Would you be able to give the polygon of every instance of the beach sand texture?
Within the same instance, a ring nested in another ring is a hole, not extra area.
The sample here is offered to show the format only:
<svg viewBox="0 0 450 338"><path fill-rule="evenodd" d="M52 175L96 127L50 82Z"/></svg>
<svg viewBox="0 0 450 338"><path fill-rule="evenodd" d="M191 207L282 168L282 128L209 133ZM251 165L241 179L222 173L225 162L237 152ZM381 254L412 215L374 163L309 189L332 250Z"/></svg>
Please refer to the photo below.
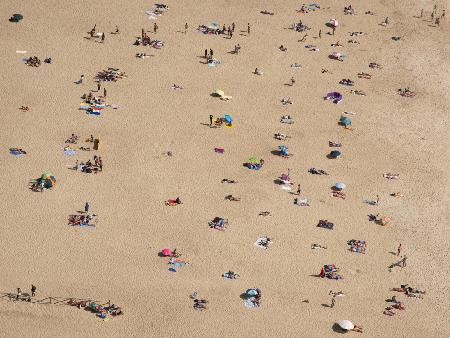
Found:
<svg viewBox="0 0 450 338"><path fill-rule="evenodd" d="M166 1L170 9L154 22L144 13L154 5L152 1L22 1L4 0L0 2L1 123L0 128L1 240L0 293L14 292L20 286L26 293L32 283L38 287L37 298L49 296L109 300L123 308L124 315L105 322L75 307L14 302L0 297L0 337L80 336L139 337L340 337L333 329L334 322L346 318L362 326L366 337L450 337L449 310L449 171L449 25L446 17L437 28L427 21L435 1L360 1L353 4L357 15L343 15L348 1L320 1L321 9L303 16L296 12L302 2L289 0L277 1L234 0ZM108 109L97 117L78 110L81 95L97 88L93 76L105 67L117 67L129 77L105 85L108 103L120 104L118 110ZM95 153L78 151L75 157L66 157L61 149L71 132L84 139L92 135L100 137L104 172L88 175L68 169L76 160L85 161ZM408 308L392 317L382 315L393 288L405 283L427 290L422 300L396 293ZM87 200L99 216L96 228L78 228L67 226L67 216L81 209ZM311 202L310 208L293 205L294 196L273 182L290 167L293 180ZM37 193L28 190L27 182L50 169L58 180L53 190ZM237 25L233 38L200 34L196 27L213 22ZM158 252L163 248L176 248L190 264L172 273ZM156 21L159 31L148 35L166 42L162 49L132 45L142 28L151 32ZM257 309L247 309L239 295L252 286L262 289L262 306ZM344 279L337 281L315 277L324 264L337 264ZM236 128L208 128L210 113L216 117L231 114ZM195 311L189 296L194 290L210 302L207 311ZM398 258L394 255L400 242L409 261L406 268L387 269ZM348 251L347 240L363 239L368 242L365 256ZM343 142L342 157L333 161L327 158L329 140ZM28 68L20 59L33 56L53 58L53 63ZM229 219L231 225L223 232L208 228L208 221L217 216ZM297 42L304 34L287 28L300 19L311 28L307 42ZM98 31L107 33L104 44L83 38L96 22ZM265 159L265 166L257 172L242 166L251 155ZM337 182L346 182L346 200L330 197L330 188ZM344 111L352 111L353 132L343 129L337 122ZM369 213L392 216L392 225L382 226L368 220ZM222 64L210 69L202 57L206 47ZM271 247L265 251L253 245L257 238L266 235L274 240ZM345 95L340 105L323 100L324 95L335 90ZM289 160L270 153L285 143L293 155ZM341 290L346 294L331 309L329 291ZM218 88L234 98L226 103L209 95ZM414 98L404 98L395 93L406 86L418 93ZM334 37L324 24L333 17L340 21ZM335 223L334 231L315 227L321 218ZM231 269L241 276L236 281L224 280L220 274ZM7 153L10 147L22 147L28 154L18 158ZM164 200L180 196L184 204L174 207L164 206ZM343 63L328 57L335 50L349 55ZM20 23L8 23L7 16L20 12L25 17ZM312 166L327 171L330 175L320 176L307 173ZM281 115L292 115L294 125L280 124ZM292 136L284 142L272 138L276 131ZM345 77L356 81L353 88L337 83ZM399 173L398 181L382 178L385 172ZM241 198L240 203L223 200L228 193ZM312 242L327 246L327 250L311 250ZM284 107L279 100L289 96L294 104ZM377 207L362 202L381 196ZM372 73L372 79L358 79L358 72ZM350 89L364 90L368 96L351 95ZM134 57L139 52L155 55L144 60ZM383 69L369 69L368 62L379 62ZM237 179L237 184L220 183L223 178ZM386 28L379 25L386 16L392 21ZM242 48L239 54L228 53L239 43ZM86 78L82 85L73 84L83 73ZM22 104L32 107L27 113L17 110ZM265 73L261 77L252 73L257 66ZM364 36L350 37L352 31L366 32ZM321 51L310 51L305 44L316 45ZM215 146L225 148L224 154L214 153ZM424 7L426 18L414 18ZM183 86L184 90L171 90L173 83ZM296 71L289 66L296 62L303 66ZM275 12L273 16L260 14L265 9ZM270 211L272 216L257 216L262 211ZM337 41L344 45L338 49L330 45ZM187 34L183 34L185 21L190 25ZM112 35L116 25L121 29L119 35ZM285 85L293 75L295 86ZM403 199L389 196L401 191ZM288 47L288 52L279 51L280 44ZM370 9L378 15L363 15ZM440 11L446 2L438 1ZM321 28L322 39L315 38ZM352 38L361 44L347 43Z"/></svg>

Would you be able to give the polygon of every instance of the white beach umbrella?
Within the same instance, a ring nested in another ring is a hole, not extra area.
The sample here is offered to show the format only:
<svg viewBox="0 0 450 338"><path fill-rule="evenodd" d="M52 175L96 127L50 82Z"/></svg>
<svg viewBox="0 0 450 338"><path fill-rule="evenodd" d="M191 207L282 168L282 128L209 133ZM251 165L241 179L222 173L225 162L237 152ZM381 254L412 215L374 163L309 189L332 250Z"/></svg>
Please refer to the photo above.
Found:
<svg viewBox="0 0 450 338"><path fill-rule="evenodd" d="M337 323L342 329L347 330L352 330L354 328L354 324L349 320L340 320L342 321L338 321Z"/></svg>

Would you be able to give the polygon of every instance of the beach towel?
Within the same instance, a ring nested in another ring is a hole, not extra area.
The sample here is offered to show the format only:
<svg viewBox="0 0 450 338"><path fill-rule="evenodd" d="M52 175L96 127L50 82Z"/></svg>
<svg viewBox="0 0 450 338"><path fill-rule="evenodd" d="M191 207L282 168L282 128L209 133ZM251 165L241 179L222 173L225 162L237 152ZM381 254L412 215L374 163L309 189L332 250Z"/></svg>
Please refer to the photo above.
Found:
<svg viewBox="0 0 450 338"><path fill-rule="evenodd" d="M26 154L16 149L10 149L10 154L18 157L25 155Z"/></svg>
<svg viewBox="0 0 450 338"><path fill-rule="evenodd" d="M64 154L68 156L72 156L76 155L76 150L72 149L66 149L65 151L64 149Z"/></svg>
<svg viewBox="0 0 450 338"><path fill-rule="evenodd" d="M224 152L224 148L214 148L214 150L216 153L223 154Z"/></svg>

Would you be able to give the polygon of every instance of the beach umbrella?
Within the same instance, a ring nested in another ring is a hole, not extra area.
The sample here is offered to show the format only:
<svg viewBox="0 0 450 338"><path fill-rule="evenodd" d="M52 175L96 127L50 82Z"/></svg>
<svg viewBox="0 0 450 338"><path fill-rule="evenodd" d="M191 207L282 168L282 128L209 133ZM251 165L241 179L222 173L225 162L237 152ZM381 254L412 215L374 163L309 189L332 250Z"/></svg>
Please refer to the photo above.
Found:
<svg viewBox="0 0 450 338"><path fill-rule="evenodd" d="M329 19L329 24L334 27L337 27L338 25L338 21L335 19L331 19L330 21Z"/></svg>
<svg viewBox="0 0 450 338"><path fill-rule="evenodd" d="M23 15L19 14L13 14L11 18L10 17L9 21L14 22L18 22L23 19Z"/></svg>
<svg viewBox="0 0 450 338"><path fill-rule="evenodd" d="M339 121L342 125L346 126L350 126L352 123L351 119L345 116L341 116Z"/></svg>
<svg viewBox="0 0 450 338"><path fill-rule="evenodd" d="M54 181L54 179L55 179L53 174L49 171L45 171L41 176L41 179L44 180L48 179L52 177Z"/></svg>
<svg viewBox="0 0 450 338"><path fill-rule="evenodd" d="M251 163L255 164L259 164L260 163L260 159L256 157L252 157L250 158L249 158L248 162Z"/></svg>
<svg viewBox="0 0 450 338"><path fill-rule="evenodd" d="M161 254L164 256L169 256L173 254L171 253L173 253L171 249L166 248L161 250Z"/></svg>
<svg viewBox="0 0 450 338"><path fill-rule="evenodd" d="M340 156L341 154L341 152L336 150L334 150L330 152L329 156L334 159Z"/></svg>
<svg viewBox="0 0 450 338"><path fill-rule="evenodd" d="M351 321L347 320L340 320L342 321L338 321L337 324L338 326L345 330L352 330L354 328L354 324Z"/></svg>
<svg viewBox="0 0 450 338"><path fill-rule="evenodd" d="M254 297L258 295L258 291L255 289L249 289L246 291L246 295L250 297Z"/></svg>
<svg viewBox="0 0 450 338"><path fill-rule="evenodd" d="M233 122L233 120L230 115L226 114L224 117L225 122L229 124L232 124Z"/></svg>
<svg viewBox="0 0 450 338"><path fill-rule="evenodd" d="M346 184L341 182L339 182L335 184L335 188L339 190L342 190L346 188Z"/></svg>
<svg viewBox="0 0 450 338"><path fill-rule="evenodd" d="M219 89L215 91L214 94L220 97L226 96L225 95L225 94L223 90Z"/></svg>

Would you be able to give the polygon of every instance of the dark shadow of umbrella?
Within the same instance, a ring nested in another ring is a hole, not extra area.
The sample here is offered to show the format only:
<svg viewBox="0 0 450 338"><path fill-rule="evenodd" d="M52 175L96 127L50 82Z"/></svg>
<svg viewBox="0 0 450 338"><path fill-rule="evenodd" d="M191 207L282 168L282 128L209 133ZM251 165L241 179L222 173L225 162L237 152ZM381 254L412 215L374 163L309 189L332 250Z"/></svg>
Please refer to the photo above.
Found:
<svg viewBox="0 0 450 338"><path fill-rule="evenodd" d="M332 328L334 332L339 333L341 333L342 334L347 332L347 330L343 330L336 322L335 324L333 324Z"/></svg>

